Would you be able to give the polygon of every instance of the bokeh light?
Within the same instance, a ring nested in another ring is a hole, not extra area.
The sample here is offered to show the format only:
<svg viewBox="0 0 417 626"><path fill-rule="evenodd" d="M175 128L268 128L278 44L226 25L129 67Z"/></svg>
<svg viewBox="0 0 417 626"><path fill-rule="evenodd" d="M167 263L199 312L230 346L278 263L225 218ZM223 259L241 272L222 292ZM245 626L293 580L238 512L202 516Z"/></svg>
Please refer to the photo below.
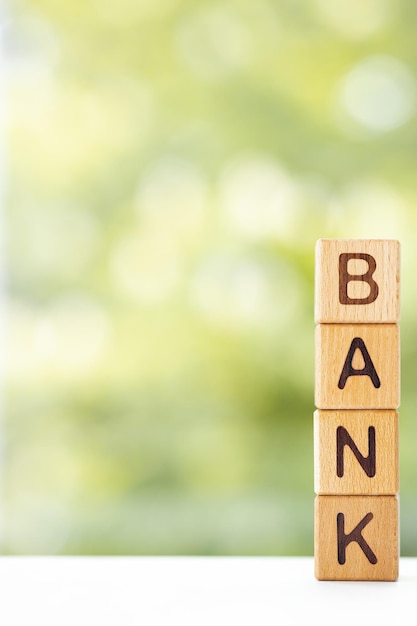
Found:
<svg viewBox="0 0 417 626"><path fill-rule="evenodd" d="M0 367L4 377L0 434L0 547L7 554L313 554L313 529L314 245L319 237L399 238L402 244L401 546L403 555L417 554L415 490L417 393L414 380L417 291L414 269L417 263L416 100L417 61L414 31L417 4L387 0L243 0L216 2L189 0L111 0L81 1L23 0L1 8L0 121L2 126L0 193L3 203L0 281L3 287Z"/></svg>

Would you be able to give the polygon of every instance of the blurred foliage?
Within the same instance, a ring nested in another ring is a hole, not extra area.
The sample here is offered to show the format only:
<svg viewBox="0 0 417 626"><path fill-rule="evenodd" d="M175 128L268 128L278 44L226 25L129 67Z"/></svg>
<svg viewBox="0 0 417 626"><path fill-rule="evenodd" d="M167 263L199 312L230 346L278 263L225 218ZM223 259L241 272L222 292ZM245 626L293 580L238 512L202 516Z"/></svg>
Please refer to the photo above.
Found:
<svg viewBox="0 0 417 626"><path fill-rule="evenodd" d="M7 359L5 365L2 551L13 554L313 554L313 337L314 243L318 237L390 237L401 239L403 253L401 461L402 554L417 555L415 473L417 388L413 379L416 360L417 228L416 4L409 0L230 0L219 2L192 0L19 0L2 8L3 71L6 96L4 204Z"/></svg>

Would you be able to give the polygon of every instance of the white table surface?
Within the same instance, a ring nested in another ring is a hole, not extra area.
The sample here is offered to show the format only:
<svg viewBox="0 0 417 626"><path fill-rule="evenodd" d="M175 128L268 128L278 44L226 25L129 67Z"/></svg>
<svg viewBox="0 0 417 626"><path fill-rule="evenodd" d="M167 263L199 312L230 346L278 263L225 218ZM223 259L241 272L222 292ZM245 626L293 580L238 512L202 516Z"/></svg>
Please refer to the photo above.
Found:
<svg viewBox="0 0 417 626"><path fill-rule="evenodd" d="M144 626L180 624L197 626L212 625L239 626L249 624L258 626L305 624L307 619L314 619L321 625L363 624L372 623L376 625L410 623L410 616L414 616L417 597L417 558L401 558L400 577L397 582L318 582L313 576L313 558L203 557L0 557L0 623L5 626L25 625L62 626L140 625Z"/></svg>

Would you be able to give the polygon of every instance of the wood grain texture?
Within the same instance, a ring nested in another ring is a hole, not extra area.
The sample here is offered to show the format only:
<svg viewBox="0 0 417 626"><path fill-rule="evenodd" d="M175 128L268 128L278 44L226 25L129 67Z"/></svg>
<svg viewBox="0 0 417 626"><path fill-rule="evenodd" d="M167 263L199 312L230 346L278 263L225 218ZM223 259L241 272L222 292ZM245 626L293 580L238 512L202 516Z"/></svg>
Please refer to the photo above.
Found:
<svg viewBox="0 0 417 626"><path fill-rule="evenodd" d="M363 410L350 411L336 410L317 410L314 415L314 485L316 494L373 495L396 495L399 490L399 446L398 442L399 420L396 410L388 411L379 410L375 411ZM347 432L354 443L351 447L348 443L343 445ZM357 450L364 458L358 458L353 450L356 444Z"/></svg>
<svg viewBox="0 0 417 626"><path fill-rule="evenodd" d="M315 403L317 408L324 409L397 409L400 403L400 358L399 327L395 324L377 324L373 325L355 324L321 324L316 327L315 363ZM366 352L372 363L371 373L377 374L379 384L369 375L350 375L342 381L342 376L348 362L353 370L360 373L366 365ZM362 349L352 349L355 340L361 341ZM352 358L348 358L351 351Z"/></svg>
<svg viewBox="0 0 417 626"><path fill-rule="evenodd" d="M397 240L321 239L316 245L315 323L397 323L400 318L400 244ZM356 255L364 258L353 258ZM366 277L360 279L361 275Z"/></svg>
<svg viewBox="0 0 417 626"><path fill-rule="evenodd" d="M398 519L398 500L396 496L332 496L318 495L315 500L315 577L320 580L396 581L398 577L399 554Z"/></svg>

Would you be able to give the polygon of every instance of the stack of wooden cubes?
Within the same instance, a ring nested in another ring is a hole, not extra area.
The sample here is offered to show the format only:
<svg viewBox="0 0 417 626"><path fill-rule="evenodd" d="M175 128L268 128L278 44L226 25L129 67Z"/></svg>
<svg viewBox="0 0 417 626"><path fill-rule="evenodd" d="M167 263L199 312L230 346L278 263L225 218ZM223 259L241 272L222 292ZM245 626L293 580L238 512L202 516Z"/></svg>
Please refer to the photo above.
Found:
<svg viewBox="0 0 417 626"><path fill-rule="evenodd" d="M399 318L400 314L400 244L394 240L322 239L316 243L315 315L316 335L314 440L315 538L315 576L320 580L353 580L392 581L398 578L399 552L399 446L400 358Z"/></svg>

